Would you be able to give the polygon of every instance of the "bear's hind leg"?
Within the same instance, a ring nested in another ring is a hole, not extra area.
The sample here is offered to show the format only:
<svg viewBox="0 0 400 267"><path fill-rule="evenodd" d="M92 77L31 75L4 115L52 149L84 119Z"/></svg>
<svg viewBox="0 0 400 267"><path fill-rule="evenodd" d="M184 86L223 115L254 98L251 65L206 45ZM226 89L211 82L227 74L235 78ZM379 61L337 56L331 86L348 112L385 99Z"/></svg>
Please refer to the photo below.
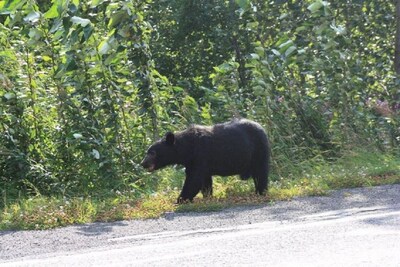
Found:
<svg viewBox="0 0 400 267"><path fill-rule="evenodd" d="M264 177L260 176L257 176L253 177L253 178L255 186L256 192L256 193L260 195L264 195L266 193L267 189L267 179Z"/></svg>
<svg viewBox="0 0 400 267"><path fill-rule="evenodd" d="M268 189L268 167L267 163L264 163L262 164L253 170L253 174L252 174L255 186L256 193L262 195L264 195Z"/></svg>
<svg viewBox="0 0 400 267"><path fill-rule="evenodd" d="M212 175L208 176L203 180L203 183L201 191L204 198L211 197L213 192L212 181Z"/></svg>

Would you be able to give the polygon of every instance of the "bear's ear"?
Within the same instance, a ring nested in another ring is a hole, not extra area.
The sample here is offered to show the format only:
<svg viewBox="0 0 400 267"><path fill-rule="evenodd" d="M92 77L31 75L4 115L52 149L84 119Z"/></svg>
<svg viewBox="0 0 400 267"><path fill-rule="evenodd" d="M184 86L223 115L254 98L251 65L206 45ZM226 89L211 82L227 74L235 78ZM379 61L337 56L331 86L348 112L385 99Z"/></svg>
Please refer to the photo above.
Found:
<svg viewBox="0 0 400 267"><path fill-rule="evenodd" d="M168 132L167 134L166 132L166 141L167 145L173 145L175 142L175 136L172 132Z"/></svg>

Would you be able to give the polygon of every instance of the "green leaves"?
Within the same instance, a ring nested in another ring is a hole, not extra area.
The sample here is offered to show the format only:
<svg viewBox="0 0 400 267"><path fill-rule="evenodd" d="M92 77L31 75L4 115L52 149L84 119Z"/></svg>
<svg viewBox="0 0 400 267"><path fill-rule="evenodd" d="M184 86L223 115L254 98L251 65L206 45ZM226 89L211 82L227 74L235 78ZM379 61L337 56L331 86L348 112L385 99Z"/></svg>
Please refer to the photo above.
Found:
<svg viewBox="0 0 400 267"><path fill-rule="evenodd" d="M73 136L75 139L79 139L83 138L83 135L79 133L74 133Z"/></svg>
<svg viewBox="0 0 400 267"><path fill-rule="evenodd" d="M142 174L137 164L147 145L168 130L180 129L191 123L212 123L227 120L236 115L258 120L269 131L274 151L274 169L282 173L287 165L296 164L310 157L326 155L332 158L343 144L359 142L376 143L383 149L397 145L400 139L398 115L395 110L399 96L399 83L391 68L394 7L392 2L380 0L366 1L252 1L248 0L184 1L95 0L15 1L0 1L1 22L0 27L0 145L7 151L7 157L0 157L0 188L6 185L40 194L48 193L89 195L99 188L103 190L129 188Z"/></svg>
<svg viewBox="0 0 400 267"><path fill-rule="evenodd" d="M330 4L326 1L318 0L316 1L307 7L307 9L313 13L320 11L320 9L324 7L329 5Z"/></svg>
<svg viewBox="0 0 400 267"><path fill-rule="evenodd" d="M296 48L293 41L291 40L287 40L287 41L282 43L278 46L279 48L279 53L281 54L285 53L284 54L286 57L293 53L296 49Z"/></svg>
<svg viewBox="0 0 400 267"><path fill-rule="evenodd" d="M9 14L16 10L20 8L24 5L26 1L24 0L2 0L4 1L0 1L0 14Z"/></svg>
<svg viewBox="0 0 400 267"><path fill-rule="evenodd" d="M16 97L14 93L8 92L9 93L5 93L3 96L5 99L10 100Z"/></svg>
<svg viewBox="0 0 400 267"><path fill-rule="evenodd" d="M100 154L98 150L94 149L93 148L91 153L93 157L97 160L101 159L100 158Z"/></svg>
<svg viewBox="0 0 400 267"><path fill-rule="evenodd" d="M91 23L89 19L85 19L80 17L74 16L71 18L71 22L74 24L77 24L81 26L81 27L85 27Z"/></svg>
<svg viewBox="0 0 400 267"><path fill-rule="evenodd" d="M55 18L60 16L59 10L61 10L62 6L62 0L55 0L57 1L53 1L53 5L51 7L48 11L44 13L44 17L47 19L50 19Z"/></svg>
<svg viewBox="0 0 400 267"><path fill-rule="evenodd" d="M109 40L107 39L105 40L104 40L99 44L98 49L100 55L102 55L107 54L110 49L111 49L111 45L109 44Z"/></svg>
<svg viewBox="0 0 400 267"><path fill-rule="evenodd" d="M113 28L115 27L124 20L128 19L129 16L125 10L119 10L111 15L108 25L108 27L112 29Z"/></svg>
<svg viewBox="0 0 400 267"><path fill-rule="evenodd" d="M110 37L104 40L100 43L98 47L98 51L100 55L104 55L108 53L112 48L117 46L118 44L118 43L114 36L111 35Z"/></svg>
<svg viewBox="0 0 400 267"><path fill-rule="evenodd" d="M246 10L250 5L250 0L235 0L236 3L241 9Z"/></svg>
<svg viewBox="0 0 400 267"><path fill-rule="evenodd" d="M38 22L38 21L40 18L41 14L39 12L33 11L27 15L24 19L24 21L34 24L34 23Z"/></svg>
<svg viewBox="0 0 400 267"><path fill-rule="evenodd" d="M91 3L91 7L95 7L103 3L104 2L106 1L104 0L92 0Z"/></svg>
<svg viewBox="0 0 400 267"><path fill-rule="evenodd" d="M111 182L116 188L129 178L131 184L139 176L136 163L148 141L148 133L156 132L158 127L157 121L159 116L167 120L170 105L179 106L172 100L169 90L168 80L154 69L149 46L150 25L145 21L143 13L146 6L140 1L107 1L95 0L88 2L76 0L67 1L52 0L37 6L36 1L0 1L1 12L9 15L2 20L0 35L0 63L0 97L0 142L12 157L0 159L0 187L4 189L4 183L18 190L24 190L27 183L35 194L72 194L87 195L95 190L109 188ZM195 109L195 101L188 96L184 103L188 109ZM152 112L153 123L143 111ZM158 86L167 88L162 94L158 94Z"/></svg>
<svg viewBox="0 0 400 267"><path fill-rule="evenodd" d="M291 46L287 49L286 49L285 53L285 57L286 57L290 56L293 52L297 50L295 46Z"/></svg>

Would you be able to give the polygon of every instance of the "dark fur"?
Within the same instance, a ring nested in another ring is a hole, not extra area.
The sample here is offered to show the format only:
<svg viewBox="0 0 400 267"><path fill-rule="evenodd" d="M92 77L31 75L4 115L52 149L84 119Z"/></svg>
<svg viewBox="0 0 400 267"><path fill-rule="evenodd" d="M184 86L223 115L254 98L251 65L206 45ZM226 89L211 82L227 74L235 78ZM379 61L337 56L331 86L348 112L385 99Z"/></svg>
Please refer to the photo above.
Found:
<svg viewBox="0 0 400 267"><path fill-rule="evenodd" d="M267 189L268 182L269 162L269 147L267 137L264 130L259 124L249 120L241 119L213 126L202 126L194 125L185 130L175 134L171 133L167 133L165 137L152 145L148 150L146 157L142 162L142 166L150 171L159 169L168 165L179 164L185 166L186 178L182 191L178 199L178 204L188 200L192 201L200 190L205 197L212 195L212 175L228 176L233 175L240 175L242 179L247 179L253 177L257 194L264 194Z"/></svg>

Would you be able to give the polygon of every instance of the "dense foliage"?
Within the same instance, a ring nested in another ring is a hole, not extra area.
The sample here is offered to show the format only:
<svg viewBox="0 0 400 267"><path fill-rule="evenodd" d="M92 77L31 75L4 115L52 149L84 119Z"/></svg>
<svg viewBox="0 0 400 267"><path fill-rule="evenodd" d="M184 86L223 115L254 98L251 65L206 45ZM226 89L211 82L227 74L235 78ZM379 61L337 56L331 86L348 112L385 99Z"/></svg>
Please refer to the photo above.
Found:
<svg viewBox="0 0 400 267"><path fill-rule="evenodd" d="M265 126L272 142L274 175L287 177L292 167L315 156L331 158L350 146L376 146L381 149L394 149L400 146L400 80L393 70L395 22L395 8L392 1L376 0L331 1L311 0L298 1L228 0L121 0L52 0L6 0L0 2L0 186L2 195L15 196L20 193L54 195L89 195L102 192L142 190L151 180L141 181L142 171L138 165L147 145L166 131L180 129L191 123L211 124L239 116L253 119Z"/></svg>

